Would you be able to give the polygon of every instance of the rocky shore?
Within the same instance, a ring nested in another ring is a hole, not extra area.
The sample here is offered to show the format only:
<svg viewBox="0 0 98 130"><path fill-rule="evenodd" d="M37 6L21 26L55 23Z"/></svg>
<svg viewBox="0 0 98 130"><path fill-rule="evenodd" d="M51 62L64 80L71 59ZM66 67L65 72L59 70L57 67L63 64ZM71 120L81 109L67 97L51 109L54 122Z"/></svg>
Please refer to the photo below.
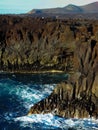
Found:
<svg viewBox="0 0 98 130"><path fill-rule="evenodd" d="M92 117L98 118L98 20L92 20L76 19L72 20L70 19L66 20L62 19L62 20L58 19L48 18L34 18L27 16L26 17L22 16L15 16L1 15L0 18L0 70L4 71L13 72L43 72L53 70L58 70L56 71L71 73L69 79L63 83L58 84L51 95L47 98L43 100L31 107L29 114L38 113L46 113L51 112L57 115L65 117L77 117L81 118L88 117Z"/></svg>
<svg viewBox="0 0 98 130"><path fill-rule="evenodd" d="M47 113L51 112L55 115L58 115L63 117L80 118L87 118L91 117L98 118L98 45L97 40L93 39L93 42L92 40L88 42L82 42L78 43L76 47L76 51L74 52L73 61L75 68L74 68L76 71L75 70L73 74L71 74L68 80L62 83L58 84L50 96L31 107L31 108L28 114L43 113Z"/></svg>

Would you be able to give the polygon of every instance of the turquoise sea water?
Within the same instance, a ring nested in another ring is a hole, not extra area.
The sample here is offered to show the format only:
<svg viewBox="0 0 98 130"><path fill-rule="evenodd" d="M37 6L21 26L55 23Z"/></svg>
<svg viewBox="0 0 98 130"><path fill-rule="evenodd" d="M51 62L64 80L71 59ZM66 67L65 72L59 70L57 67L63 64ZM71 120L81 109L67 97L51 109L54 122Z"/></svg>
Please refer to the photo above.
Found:
<svg viewBox="0 0 98 130"><path fill-rule="evenodd" d="M29 10L23 10L19 9L21 10L17 9L0 9L0 14L23 14L29 12Z"/></svg>
<svg viewBox="0 0 98 130"><path fill-rule="evenodd" d="M53 90L57 83L58 83L67 79L67 75L65 74L14 74L0 73L0 130L98 130L98 120L90 119L67 119L56 116L54 116L50 113L44 115L42 114L36 114L29 116L27 116L27 113L31 106L33 105L42 99L48 96Z"/></svg>

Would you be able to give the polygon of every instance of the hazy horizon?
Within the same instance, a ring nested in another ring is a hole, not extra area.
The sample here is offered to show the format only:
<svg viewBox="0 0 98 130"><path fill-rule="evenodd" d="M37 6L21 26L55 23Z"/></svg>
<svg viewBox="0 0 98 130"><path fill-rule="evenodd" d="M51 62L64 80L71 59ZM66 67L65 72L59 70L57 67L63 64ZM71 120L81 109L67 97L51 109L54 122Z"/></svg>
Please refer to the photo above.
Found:
<svg viewBox="0 0 98 130"><path fill-rule="evenodd" d="M50 8L63 7L69 5L67 4L72 4L80 6L95 2L97 1L95 0L89 0L83 1L84 0L77 1L79 0L69 0L71 1L67 0L58 0L60 1L54 0L46 0L48 1L44 0L38 0L34 1L28 0L29 1L25 0L20 0L22 1L18 0L0 0L0 14L15 14L26 13L33 9L39 9Z"/></svg>

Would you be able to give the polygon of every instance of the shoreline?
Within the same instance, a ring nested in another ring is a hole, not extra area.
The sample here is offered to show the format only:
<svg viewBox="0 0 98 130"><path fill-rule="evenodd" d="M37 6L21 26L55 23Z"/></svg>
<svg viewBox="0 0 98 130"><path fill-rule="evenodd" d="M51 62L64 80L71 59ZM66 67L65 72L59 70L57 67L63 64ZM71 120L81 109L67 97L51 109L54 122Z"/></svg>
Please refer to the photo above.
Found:
<svg viewBox="0 0 98 130"><path fill-rule="evenodd" d="M4 70L0 71L0 73L13 73L26 74L39 74L43 73L41 74L48 73L67 73L61 70L49 70L39 71L41 70L37 71L2 71Z"/></svg>

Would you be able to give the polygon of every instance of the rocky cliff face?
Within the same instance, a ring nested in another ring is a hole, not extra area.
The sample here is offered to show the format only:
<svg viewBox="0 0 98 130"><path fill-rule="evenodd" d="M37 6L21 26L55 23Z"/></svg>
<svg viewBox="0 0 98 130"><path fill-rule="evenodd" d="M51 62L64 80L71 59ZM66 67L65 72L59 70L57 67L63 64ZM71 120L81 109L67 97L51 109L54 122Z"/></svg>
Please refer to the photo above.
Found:
<svg viewBox="0 0 98 130"><path fill-rule="evenodd" d="M75 118L73 117L84 118L93 117L98 118L98 44L96 40L92 40L92 38L88 43L86 42L77 43L76 51L75 51L73 59L75 67L76 72L70 76L69 80L62 83L58 84L52 93L49 97L41 101L37 104L31 107L31 108L28 114L35 113L46 113L51 112L55 115L57 115L65 117L70 117Z"/></svg>
<svg viewBox="0 0 98 130"><path fill-rule="evenodd" d="M50 96L32 107L29 112L29 114L35 113L39 113L44 112L42 113L52 112L55 114L66 117L82 117L80 118L91 116L98 117L98 21L76 20L64 20L37 18L28 17L12 16L0 16L0 70L11 71L26 71L33 72L31 71L54 70L61 70L66 72L70 72L72 73L67 81L58 85Z"/></svg>
<svg viewBox="0 0 98 130"><path fill-rule="evenodd" d="M73 48L75 39L74 38L74 34L69 25L62 21L49 19L36 18L36 19L29 17L22 17L24 18L17 16L0 16L0 59L1 63L0 64L0 69L2 70L17 71L30 71L49 70L55 69L60 70L66 70L70 69L69 64L69 62L68 57L71 61L71 56L73 56Z"/></svg>
<svg viewBox="0 0 98 130"><path fill-rule="evenodd" d="M73 61L74 54L78 52L77 50L81 51L81 57L77 57L77 55L75 58L81 59L81 64L79 60L79 66L82 70L81 65L82 65L84 61L82 55L86 55L82 54L88 47L92 38L92 50L93 48L93 44L94 40L93 39L95 39L95 43L96 42L97 34L97 21L93 26L93 21L87 22L89 21L80 21L62 20L38 18L27 17L13 16L0 16L0 62L0 69L2 70L17 71L23 71L28 70L26 71L43 70L51 70L53 69L65 71L74 71L75 67L74 68L74 63L78 65L76 61ZM90 52L89 51L87 55L88 56Z"/></svg>
<svg viewBox="0 0 98 130"><path fill-rule="evenodd" d="M62 83L58 85L50 96L32 107L29 112L29 114L32 113L43 113L52 112L55 114L66 117L77 117L82 118L92 116L96 118L98 117L98 90L98 44L97 39L98 41L97 30L97 22L93 23L92 21L84 21L80 22L80 25L77 21L71 22L73 21L67 22L64 26L63 24L64 20L61 24L62 29L66 30L65 31L64 34L64 38L62 32L60 32L60 35L62 35L61 40L59 36L58 41L60 40L59 44L61 44L61 50L60 51L57 59L59 59L58 63L60 63L64 65L64 71L68 70L75 73L71 74L69 80L64 83ZM57 47L56 50L55 50L57 53ZM66 29L64 28L66 25ZM61 66L63 65L58 64Z"/></svg>

